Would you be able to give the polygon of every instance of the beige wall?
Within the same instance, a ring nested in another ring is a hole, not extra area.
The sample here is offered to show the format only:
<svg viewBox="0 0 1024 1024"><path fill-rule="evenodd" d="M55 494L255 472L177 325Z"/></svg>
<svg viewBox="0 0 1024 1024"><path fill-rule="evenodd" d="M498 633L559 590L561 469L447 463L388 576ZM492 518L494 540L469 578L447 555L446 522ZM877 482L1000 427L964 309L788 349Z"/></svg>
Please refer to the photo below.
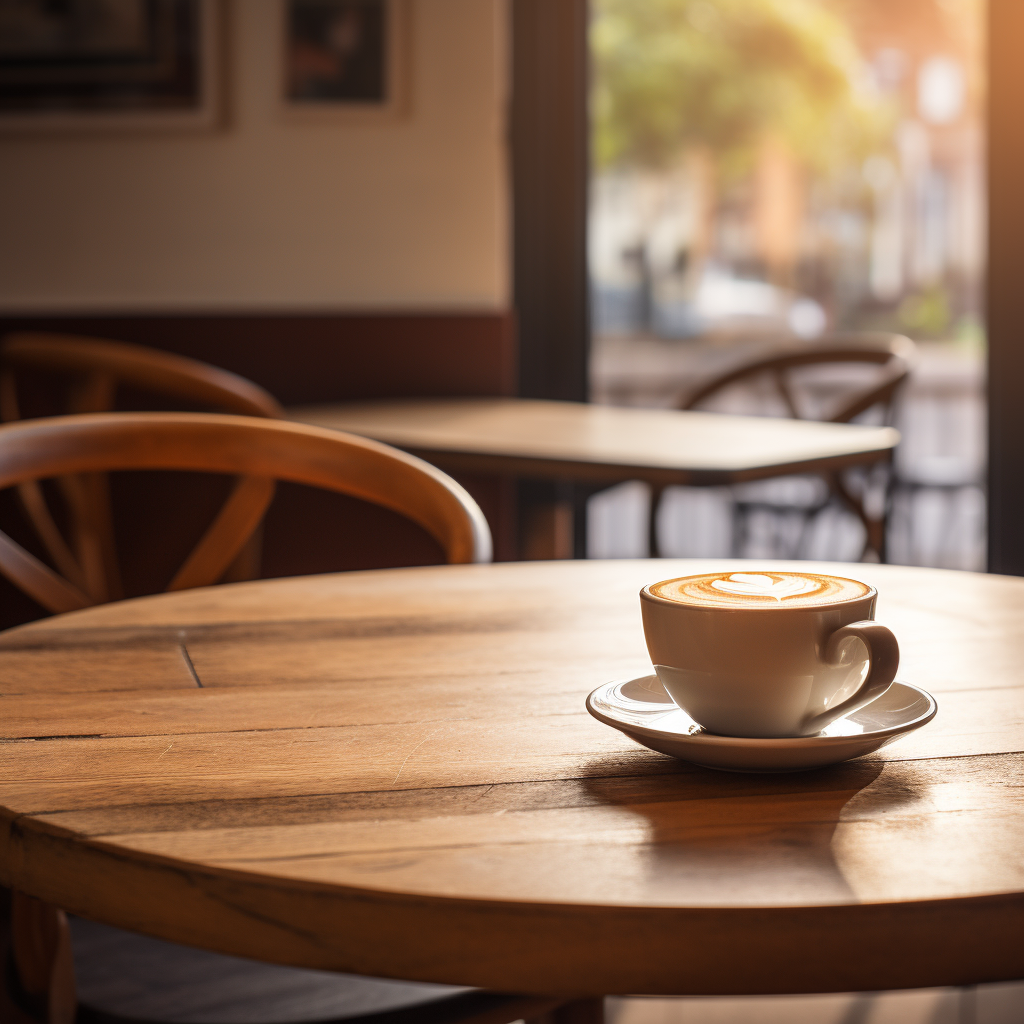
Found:
<svg viewBox="0 0 1024 1024"><path fill-rule="evenodd" d="M411 0L411 111L404 117L385 124L294 123L283 118L277 104L277 0L233 0L228 9L227 126L211 133L62 136L0 139L0 308L7 310L190 310L398 308L501 308L508 299L507 218L504 140L504 10L502 0Z"/></svg>

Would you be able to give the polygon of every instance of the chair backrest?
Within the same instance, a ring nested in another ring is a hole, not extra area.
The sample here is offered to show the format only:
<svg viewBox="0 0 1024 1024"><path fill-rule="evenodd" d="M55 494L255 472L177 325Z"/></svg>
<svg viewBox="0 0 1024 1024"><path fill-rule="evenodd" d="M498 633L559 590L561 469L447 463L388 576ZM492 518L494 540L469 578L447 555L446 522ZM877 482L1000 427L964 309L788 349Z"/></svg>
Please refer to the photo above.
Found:
<svg viewBox="0 0 1024 1024"><path fill-rule="evenodd" d="M422 526L440 543L450 563L485 562L491 559L491 534L480 508L461 486L437 468L386 445L340 432L271 419L194 413L101 413L31 420L0 426L0 489L48 478L120 470L186 470L242 475L225 504L167 589L176 590L216 583L258 525L273 494L274 479L286 480L340 492L392 509ZM65 612L99 603L71 581L59 574L0 532L0 572L52 612Z"/></svg>
<svg viewBox="0 0 1024 1024"><path fill-rule="evenodd" d="M244 415L284 418L284 412L277 400L260 386L238 375L203 362L137 345L103 339L36 332L20 332L7 335L0 346L0 418L7 422L20 419L14 371L18 368L72 375L80 379L71 393L67 413L112 411L117 385L129 385L180 401L209 406L214 410Z"/></svg>
<svg viewBox="0 0 1024 1024"><path fill-rule="evenodd" d="M915 344L905 336L880 332L864 332L859 334L835 335L819 341L786 345L769 353L744 362L701 384L680 402L679 409L690 410L733 385L752 382L757 378L769 379L792 419L823 419L829 422L845 423L877 405L884 410L886 423L890 420L893 403L901 387L907 379L913 364ZM800 407L792 380L792 372L804 368L845 363L877 364L881 372L865 387L857 386L845 393L836 406L825 415L810 415Z"/></svg>
<svg viewBox="0 0 1024 1024"><path fill-rule="evenodd" d="M202 362L137 345L96 338L37 332L19 332L6 336L0 346L0 418L7 423L21 419L16 371L28 370L71 377L72 382L63 411L74 414L113 410L118 386L126 385L170 399L172 406L204 406L219 412L283 419L284 411L276 399L261 387L243 377ZM70 516L70 544L58 528L40 486L30 481L19 485L18 494L24 512L54 564L96 603L121 597L122 588L107 478L102 474L63 477L59 482ZM231 579L247 579L257 575L262 541L257 533L231 568Z"/></svg>

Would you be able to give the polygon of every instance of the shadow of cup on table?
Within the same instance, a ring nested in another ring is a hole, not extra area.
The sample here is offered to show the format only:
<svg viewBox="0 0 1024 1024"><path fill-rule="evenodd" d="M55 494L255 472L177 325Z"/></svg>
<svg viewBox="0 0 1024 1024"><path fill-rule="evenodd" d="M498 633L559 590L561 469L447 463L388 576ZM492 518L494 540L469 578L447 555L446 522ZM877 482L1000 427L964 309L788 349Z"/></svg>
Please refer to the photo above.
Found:
<svg viewBox="0 0 1024 1024"><path fill-rule="evenodd" d="M768 905L857 900L833 852L833 840L849 804L875 785L887 764L880 759L858 760L798 773L754 774L714 771L652 753L630 761L630 775L623 776L623 759L603 757L591 761L581 782L591 799L637 816L645 822L649 838L637 850L635 885L647 884L652 899L667 899L693 905L763 904ZM885 787L886 796L872 800L873 813L916 799L910 779L906 787Z"/></svg>

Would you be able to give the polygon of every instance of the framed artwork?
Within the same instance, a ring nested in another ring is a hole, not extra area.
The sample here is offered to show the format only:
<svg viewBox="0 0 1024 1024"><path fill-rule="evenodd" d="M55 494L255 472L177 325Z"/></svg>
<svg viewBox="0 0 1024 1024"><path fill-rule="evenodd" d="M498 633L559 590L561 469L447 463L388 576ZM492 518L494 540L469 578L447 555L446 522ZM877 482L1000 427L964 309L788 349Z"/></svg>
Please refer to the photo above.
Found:
<svg viewBox="0 0 1024 1024"><path fill-rule="evenodd" d="M406 69L409 24L406 0L283 0L283 99L289 116L308 118L376 119L394 117L406 110Z"/></svg>
<svg viewBox="0 0 1024 1024"><path fill-rule="evenodd" d="M47 130L202 128L216 124L219 104L217 73L219 14L217 0L0 0L0 130L34 132Z"/></svg>

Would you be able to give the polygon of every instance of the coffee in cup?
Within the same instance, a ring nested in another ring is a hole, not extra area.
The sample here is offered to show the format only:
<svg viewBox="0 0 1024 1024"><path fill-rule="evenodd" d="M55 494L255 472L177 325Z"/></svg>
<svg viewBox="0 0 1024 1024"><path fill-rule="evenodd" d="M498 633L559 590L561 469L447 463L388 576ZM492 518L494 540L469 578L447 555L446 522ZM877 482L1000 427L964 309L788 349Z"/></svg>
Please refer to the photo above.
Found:
<svg viewBox="0 0 1024 1024"><path fill-rule="evenodd" d="M653 583L640 592L644 630L650 655L662 685L676 703L708 732L739 737L789 737L815 734L835 720L869 703L889 687L899 664L898 644L892 632L874 620L877 591L863 582L824 574L774 571L703 574Z"/></svg>

